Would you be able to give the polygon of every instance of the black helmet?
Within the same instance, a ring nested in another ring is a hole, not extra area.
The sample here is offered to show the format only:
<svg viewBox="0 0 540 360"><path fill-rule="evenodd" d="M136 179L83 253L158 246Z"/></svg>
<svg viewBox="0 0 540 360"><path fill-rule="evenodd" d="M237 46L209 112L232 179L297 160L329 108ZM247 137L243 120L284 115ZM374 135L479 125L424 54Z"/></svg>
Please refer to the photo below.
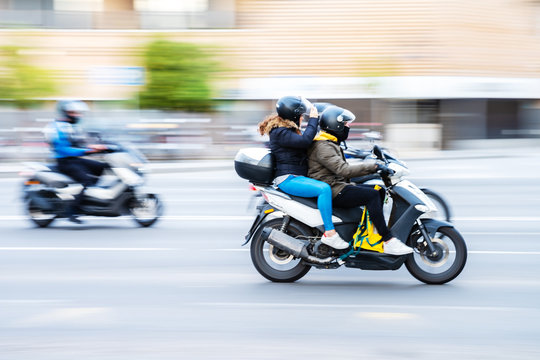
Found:
<svg viewBox="0 0 540 360"><path fill-rule="evenodd" d="M278 115L283 119L290 120L298 125L301 116L309 112L312 106L310 102L304 98L299 96L284 96L279 99L276 104L276 108Z"/></svg>
<svg viewBox="0 0 540 360"><path fill-rule="evenodd" d="M312 104L317 108L319 114L321 114L324 110L330 106L334 106L333 104L326 102L316 102Z"/></svg>
<svg viewBox="0 0 540 360"><path fill-rule="evenodd" d="M82 114L88 111L88 106L84 102L77 100L62 100L57 102L57 110L60 116L65 119L69 119L73 123L79 122L80 116L75 116L72 114L68 114L73 112L77 113Z"/></svg>
<svg viewBox="0 0 540 360"><path fill-rule="evenodd" d="M321 115L319 124L321 129L322 130L331 134L337 137L339 141L343 141L347 138L348 132L348 128L344 124L352 122L355 120L355 116L348 110L335 106L330 106L325 109Z"/></svg>

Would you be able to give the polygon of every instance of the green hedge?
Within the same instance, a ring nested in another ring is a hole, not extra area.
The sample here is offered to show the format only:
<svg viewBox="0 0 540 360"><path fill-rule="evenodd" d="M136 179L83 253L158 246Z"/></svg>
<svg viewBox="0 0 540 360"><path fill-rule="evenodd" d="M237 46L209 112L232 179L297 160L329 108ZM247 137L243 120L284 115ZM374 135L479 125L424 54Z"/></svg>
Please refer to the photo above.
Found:
<svg viewBox="0 0 540 360"><path fill-rule="evenodd" d="M144 88L139 94L139 103L141 108L194 111L199 112L208 111L212 109L213 86L212 82L218 70L218 66L210 52L200 46L188 43L181 43L164 40L156 40L149 44L144 53L144 57L146 72L146 84Z"/></svg>
<svg viewBox="0 0 540 360"><path fill-rule="evenodd" d="M27 58L23 55L22 48L14 46L4 46L0 48L0 81L0 99L13 102L15 106L21 109L28 109L43 102L35 99L53 97L56 91L56 84L50 72L44 69L30 65Z"/></svg>

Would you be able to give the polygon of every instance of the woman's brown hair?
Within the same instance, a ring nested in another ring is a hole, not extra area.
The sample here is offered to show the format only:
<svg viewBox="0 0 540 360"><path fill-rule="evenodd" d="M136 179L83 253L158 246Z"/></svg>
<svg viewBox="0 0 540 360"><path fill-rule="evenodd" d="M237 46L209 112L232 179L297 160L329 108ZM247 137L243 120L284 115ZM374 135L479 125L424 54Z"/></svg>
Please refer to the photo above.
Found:
<svg viewBox="0 0 540 360"><path fill-rule="evenodd" d="M276 114L272 114L270 115L269 115L262 121L258 124L258 130L261 135L265 135L266 133L266 129L270 121L276 120L279 121L280 119L280 117Z"/></svg>
<svg viewBox="0 0 540 360"><path fill-rule="evenodd" d="M258 130L261 135L268 134L273 128L282 127L286 127L294 129L298 134L302 134L299 129L293 121L287 120L282 119L280 116L274 113L274 114L269 115L262 121L258 125Z"/></svg>

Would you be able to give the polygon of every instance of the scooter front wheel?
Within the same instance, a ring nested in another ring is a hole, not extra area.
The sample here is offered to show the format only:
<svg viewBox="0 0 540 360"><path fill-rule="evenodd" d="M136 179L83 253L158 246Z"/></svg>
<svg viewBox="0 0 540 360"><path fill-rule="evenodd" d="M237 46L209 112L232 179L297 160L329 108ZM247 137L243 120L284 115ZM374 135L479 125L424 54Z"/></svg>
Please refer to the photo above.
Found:
<svg viewBox="0 0 540 360"><path fill-rule="evenodd" d="M414 230L409 237L408 245L414 249L414 253L407 258L405 264L409 272L417 279L428 284L443 284L452 280L458 276L464 268L467 258L467 249L464 239L456 229L451 227L440 227L431 239L435 249L435 253L431 253L423 237L419 231Z"/></svg>
<svg viewBox="0 0 540 360"><path fill-rule="evenodd" d="M129 210L134 219L139 225L143 227L147 227L151 226L158 220L162 213L163 207L157 196L153 194L142 194L144 195L139 195L134 199L132 201L129 207Z"/></svg>
<svg viewBox="0 0 540 360"><path fill-rule="evenodd" d="M290 254L266 242L262 232L263 229L267 227L280 230L283 222L282 218L277 218L264 223L259 228L253 238L250 251L253 264L259 273L266 278L274 282L293 282L303 277L312 268L308 265L305 265L301 259L295 258ZM291 220L284 232L293 237L310 236L309 231L299 224Z"/></svg>

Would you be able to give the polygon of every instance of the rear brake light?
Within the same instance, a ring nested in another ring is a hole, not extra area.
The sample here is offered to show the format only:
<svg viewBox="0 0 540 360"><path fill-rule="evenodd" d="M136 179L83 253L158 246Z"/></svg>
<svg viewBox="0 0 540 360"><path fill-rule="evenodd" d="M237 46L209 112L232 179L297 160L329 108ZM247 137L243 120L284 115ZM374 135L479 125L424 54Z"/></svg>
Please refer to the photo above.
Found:
<svg viewBox="0 0 540 360"><path fill-rule="evenodd" d="M40 182L36 180L32 181L25 181L24 184L27 185L36 185L40 184Z"/></svg>

